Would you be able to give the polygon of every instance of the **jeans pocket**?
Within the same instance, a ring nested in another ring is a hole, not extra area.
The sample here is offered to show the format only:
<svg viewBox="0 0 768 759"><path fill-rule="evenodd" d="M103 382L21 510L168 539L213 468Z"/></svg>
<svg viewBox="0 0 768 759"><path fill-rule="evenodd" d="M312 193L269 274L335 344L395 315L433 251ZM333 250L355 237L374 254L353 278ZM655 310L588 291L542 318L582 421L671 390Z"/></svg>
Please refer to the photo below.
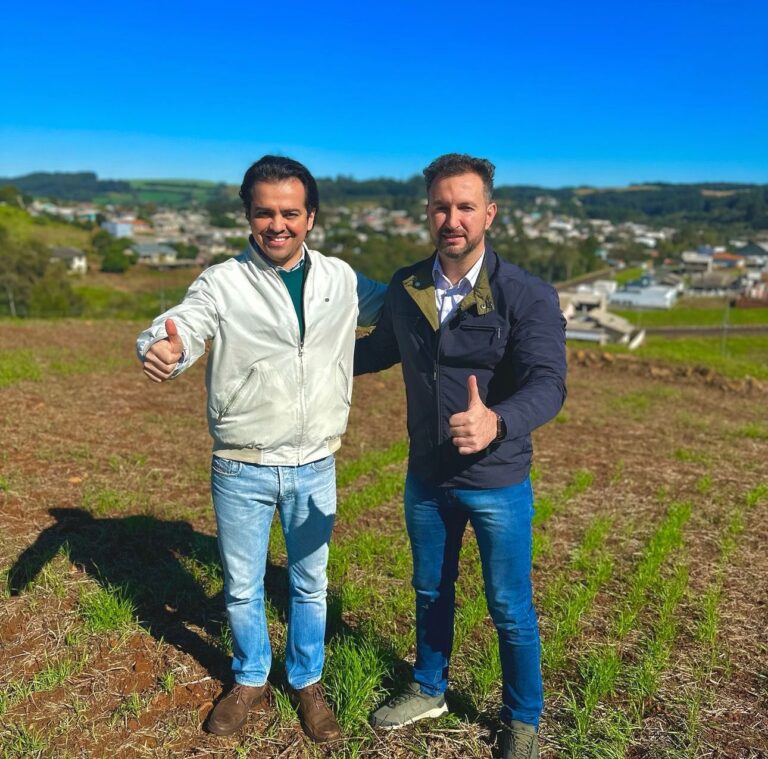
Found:
<svg viewBox="0 0 768 759"><path fill-rule="evenodd" d="M316 472L325 472L333 468L335 464L335 458L332 454L314 462L312 462L308 465Z"/></svg>
<svg viewBox="0 0 768 759"><path fill-rule="evenodd" d="M242 462L234 460L228 459L213 455L211 465L212 473L229 477L235 477L239 475L242 468Z"/></svg>

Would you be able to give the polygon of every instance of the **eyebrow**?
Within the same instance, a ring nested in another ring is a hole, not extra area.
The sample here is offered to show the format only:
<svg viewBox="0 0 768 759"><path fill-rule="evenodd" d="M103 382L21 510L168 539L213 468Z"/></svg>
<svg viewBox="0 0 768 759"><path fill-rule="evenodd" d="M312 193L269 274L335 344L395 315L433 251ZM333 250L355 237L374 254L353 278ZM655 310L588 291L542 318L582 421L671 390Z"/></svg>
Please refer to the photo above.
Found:
<svg viewBox="0 0 768 759"><path fill-rule="evenodd" d="M269 207L255 206L252 209L252 213L265 212L272 213L273 209ZM280 208L279 210L281 213L298 212L300 213L302 209L301 207L292 207L288 208Z"/></svg>

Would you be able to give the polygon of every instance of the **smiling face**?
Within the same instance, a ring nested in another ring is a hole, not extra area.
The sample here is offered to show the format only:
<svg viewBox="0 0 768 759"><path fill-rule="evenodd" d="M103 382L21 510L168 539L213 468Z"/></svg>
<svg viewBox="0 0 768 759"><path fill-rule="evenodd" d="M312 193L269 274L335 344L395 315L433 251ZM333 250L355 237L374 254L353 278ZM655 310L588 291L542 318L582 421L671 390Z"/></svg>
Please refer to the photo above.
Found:
<svg viewBox="0 0 768 759"><path fill-rule="evenodd" d="M487 198L481 177L477 173L469 172L457 175L442 177L434 181L430 188L427 207L431 236L441 258L441 262L459 264L468 270L484 252L484 237L496 214L496 204Z"/></svg>
<svg viewBox="0 0 768 759"><path fill-rule="evenodd" d="M304 186L300 180L293 177L286 180L257 182L253 187L249 221L252 233L258 246L270 261L276 265L289 269L300 260L303 243L309 231L314 227L315 212L308 213L305 205L306 199Z"/></svg>

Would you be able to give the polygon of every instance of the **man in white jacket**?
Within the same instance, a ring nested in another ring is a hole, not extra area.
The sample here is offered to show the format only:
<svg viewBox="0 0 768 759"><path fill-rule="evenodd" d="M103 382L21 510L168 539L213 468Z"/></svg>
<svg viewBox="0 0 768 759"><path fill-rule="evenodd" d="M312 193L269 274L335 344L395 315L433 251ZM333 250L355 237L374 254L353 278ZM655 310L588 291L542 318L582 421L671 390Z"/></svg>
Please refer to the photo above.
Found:
<svg viewBox="0 0 768 759"><path fill-rule="evenodd" d="M250 708L263 699L272 660L264 606L264 581L270 526L277 507L288 553L289 611L286 657L287 678L306 733L318 743L340 739L338 724L326 701L320 681L324 660L328 548L336 510L335 465L333 454L346 427L351 395L355 325L372 325L381 307L385 286L356 275L346 263L308 249L304 241L315 220L319 202L316 182L305 166L288 158L265 156L247 170L240 191L252 234L247 248L235 258L206 270L190 287L182 303L159 316L138 338L137 351L148 379L159 382L174 378L205 353L205 340L212 340L206 375L209 429L213 439L211 487L224 575L225 600L233 639L234 687L215 705L206 727L215 734L231 735L245 723Z"/></svg>

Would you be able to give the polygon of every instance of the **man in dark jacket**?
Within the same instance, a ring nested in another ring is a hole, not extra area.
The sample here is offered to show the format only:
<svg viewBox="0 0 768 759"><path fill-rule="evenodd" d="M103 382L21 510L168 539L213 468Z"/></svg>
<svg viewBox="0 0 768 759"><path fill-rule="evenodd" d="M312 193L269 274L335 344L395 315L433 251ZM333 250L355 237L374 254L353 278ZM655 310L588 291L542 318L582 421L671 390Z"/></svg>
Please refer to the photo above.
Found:
<svg viewBox="0 0 768 759"><path fill-rule="evenodd" d="M498 632L503 681L501 718L504 757L538 756L538 724L543 704L538 626L531 589L531 524L533 501L530 482L531 432L556 415L565 398L565 324L554 289L497 255L485 239L497 211L492 195L494 166L488 160L452 153L438 158L425 170L430 230L437 251L428 259L394 274L376 330L356 342L355 375L378 371L401 361L407 396L410 450L405 492L405 517L413 554L416 601L417 648L413 682L407 691L373 713L373 726L390 729L447 712L444 694L453 639L454 605L459 551L466 524L471 523L478 541L489 610Z"/></svg>

